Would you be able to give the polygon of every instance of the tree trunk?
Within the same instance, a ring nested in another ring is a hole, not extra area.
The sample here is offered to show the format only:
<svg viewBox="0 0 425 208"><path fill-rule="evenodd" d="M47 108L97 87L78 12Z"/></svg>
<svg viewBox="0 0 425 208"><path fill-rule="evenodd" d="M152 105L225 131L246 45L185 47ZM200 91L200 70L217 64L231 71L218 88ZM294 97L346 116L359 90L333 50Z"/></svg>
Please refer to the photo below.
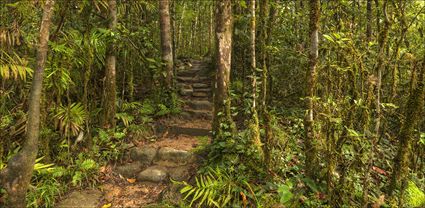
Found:
<svg viewBox="0 0 425 208"><path fill-rule="evenodd" d="M216 64L217 70L216 74L214 100L213 136L216 140L222 135L221 132L220 124L227 124L230 131L234 131L235 129L232 119L230 109L231 104L229 95L230 73L231 69L232 37L232 9L231 0L217 0L216 4Z"/></svg>
<svg viewBox="0 0 425 208"><path fill-rule="evenodd" d="M256 6L256 0L251 0L250 10L251 14L251 28L250 32L251 38L250 42L251 56L251 60L252 82L252 110L251 108L252 117L250 123L251 138L254 145L261 157L263 157L262 145L261 143L260 136L259 121L257 109L257 87L256 78L257 80L256 71L256 12L255 14Z"/></svg>
<svg viewBox="0 0 425 208"><path fill-rule="evenodd" d="M310 8L310 44L309 65L309 69L307 75L307 83L306 87L307 95L306 101L307 109L306 115L304 120L306 136L305 146L306 162L305 160L306 175L312 178L316 178L316 168L318 164L315 133L314 132L314 102L316 79L317 73L316 71L318 59L318 33L319 25L320 9L320 5L319 0L309 0Z"/></svg>
<svg viewBox="0 0 425 208"><path fill-rule="evenodd" d="M38 150L38 143L40 123L40 105L42 90L43 75L48 49L49 31L55 0L46 0L44 8L40 31L39 44L37 51L37 65L33 76L32 85L29 98L28 116L26 136L26 140L21 151L8 161L8 166L0 175L0 181L7 192L8 196L5 207L26 207L25 201L26 192L29 186L31 179L35 161Z"/></svg>
<svg viewBox="0 0 425 208"><path fill-rule="evenodd" d="M421 72L419 76L419 80L417 86L414 91L410 94L409 99L406 105L405 110L404 116L405 120L402 126L398 137L399 141L399 147L398 152L394 160L393 171L389 188L388 193L391 196L395 189L400 188L405 180L408 173L409 163L410 159L409 155L410 153L414 135L414 129L417 123L422 119L421 115L424 107L425 93L424 89L425 81L424 83L425 63L425 58L424 58Z"/></svg>
<svg viewBox="0 0 425 208"><path fill-rule="evenodd" d="M169 6L169 0L160 0L159 2L160 18L161 48L162 56L162 61L165 63L164 68L165 74L166 72L165 83L167 88L170 89L172 88L173 74L173 56L172 52L171 29L170 19Z"/></svg>
<svg viewBox="0 0 425 208"><path fill-rule="evenodd" d="M369 159L367 169L365 174L364 185L363 190L364 188L363 199L363 207L367 207L370 174L370 170L371 170L377 149L377 145L380 135L381 119L382 115L381 110L381 101L382 73L385 66L385 51L387 43L390 24L387 13L388 0L384 2L383 8L385 20L385 24L383 29L380 33L379 38L379 50L377 59L377 63L375 71L376 71L376 89L375 112L375 119L374 134L371 140L372 149L370 151L369 155Z"/></svg>
<svg viewBox="0 0 425 208"><path fill-rule="evenodd" d="M371 1L373 0L367 0L367 7L366 5L367 9L366 18L367 18L366 25L367 23L366 28L366 33L367 41L370 42L371 40L372 31L371 26L372 14Z"/></svg>
<svg viewBox="0 0 425 208"><path fill-rule="evenodd" d="M108 46L106 57L106 72L105 84L104 102L103 100L104 108L103 106L104 113L103 128L115 128L115 114L116 108L115 104L116 98L116 65L115 46L112 41ZM112 31L116 30L117 20L117 15L116 0L108 0L109 12L109 16L110 20L108 28Z"/></svg>

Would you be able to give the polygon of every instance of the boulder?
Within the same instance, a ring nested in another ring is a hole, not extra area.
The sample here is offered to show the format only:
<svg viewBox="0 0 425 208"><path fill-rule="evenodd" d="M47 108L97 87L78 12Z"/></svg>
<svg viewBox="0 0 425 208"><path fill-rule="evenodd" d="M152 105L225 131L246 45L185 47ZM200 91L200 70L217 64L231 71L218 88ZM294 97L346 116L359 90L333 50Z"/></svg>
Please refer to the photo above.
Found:
<svg viewBox="0 0 425 208"><path fill-rule="evenodd" d="M153 160L157 153L157 149L153 147L148 147L144 146L146 147L137 148L133 148L130 153L130 158L134 161L139 161L143 166L147 166L151 164Z"/></svg>
<svg viewBox="0 0 425 208"><path fill-rule="evenodd" d="M82 207L87 208L95 208L99 206L99 202L102 196L102 192L98 190L84 190L82 191L75 191L70 194L62 201L60 201L56 207L59 208Z"/></svg>
<svg viewBox="0 0 425 208"><path fill-rule="evenodd" d="M136 161L132 163L125 164L121 166L116 167L116 172L127 178L133 178L142 170L143 166L140 162Z"/></svg>
<svg viewBox="0 0 425 208"><path fill-rule="evenodd" d="M192 159L192 155L190 152L183 150L179 150L168 147L164 147L159 149L157 157L155 163L158 164L164 164L160 162L171 162L177 164L186 164ZM164 163L165 166L172 166L175 164L170 164Z"/></svg>
<svg viewBox="0 0 425 208"><path fill-rule="evenodd" d="M165 169L164 168L152 166L146 169L138 174L137 179L140 181L145 181L158 183L166 180L167 178L167 173Z"/></svg>

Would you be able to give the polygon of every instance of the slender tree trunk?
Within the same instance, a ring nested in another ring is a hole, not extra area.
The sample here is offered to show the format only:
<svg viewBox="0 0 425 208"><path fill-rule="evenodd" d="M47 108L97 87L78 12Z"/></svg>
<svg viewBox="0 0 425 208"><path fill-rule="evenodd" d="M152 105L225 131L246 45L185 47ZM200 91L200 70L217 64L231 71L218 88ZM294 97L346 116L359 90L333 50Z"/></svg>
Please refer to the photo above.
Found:
<svg viewBox="0 0 425 208"><path fill-rule="evenodd" d="M256 11L255 13L256 7L256 0L251 0L250 10L251 16L251 25L250 32L251 38L250 42L251 56L251 60L252 82L252 106L251 111L252 115L252 119L250 122L251 137L252 141L260 155L263 156L262 146L260 138L259 120L258 116L257 107L257 86L256 79L257 81L256 70Z"/></svg>
<svg viewBox="0 0 425 208"><path fill-rule="evenodd" d="M169 4L169 0L160 0L159 2L160 16L160 23L161 43L162 61L165 63L164 70L166 74L165 81L166 87L169 89L173 88L172 87L173 77L173 56L172 52L171 29L170 21Z"/></svg>
<svg viewBox="0 0 425 208"><path fill-rule="evenodd" d="M367 6L366 20L367 18L366 22L367 26L366 24L366 33L367 41L370 42L371 40L372 31L371 26L372 14L371 1L373 0L367 0L367 4L366 8Z"/></svg>
<svg viewBox="0 0 425 208"><path fill-rule="evenodd" d="M108 46L106 57L106 65L105 84L104 102L103 100L104 108L103 106L104 113L103 128L115 128L115 117L116 107L115 103L116 99L116 66L115 45L112 41ZM108 0L109 18L109 25L108 27L110 31L115 31L117 24L117 15L116 0Z"/></svg>
<svg viewBox="0 0 425 208"><path fill-rule="evenodd" d="M309 65L309 69L307 75L307 83L306 87L307 93L306 106L307 104L307 110L304 122L306 135L305 148L306 159L305 163L306 175L312 178L316 178L316 171L318 163L316 144L316 139L314 129L314 102L316 79L317 73L316 71L318 59L318 35L320 12L320 5L319 0L309 0L310 10L310 44Z"/></svg>
<svg viewBox="0 0 425 208"><path fill-rule="evenodd" d="M363 203L363 207L367 207L370 173L370 169L372 168L375 155L377 149L377 145L380 135L381 119L382 115L381 110L381 101L382 73L385 67L385 51L387 43L390 24L387 13L388 0L385 0L383 7L384 14L385 20L385 24L383 29L380 33L379 38L379 48L377 64L375 69L376 73L376 89L375 112L375 125L373 130L374 134L371 140L372 149L370 150L369 159L365 175L364 184Z"/></svg>
<svg viewBox="0 0 425 208"><path fill-rule="evenodd" d="M37 51L37 65L34 72L30 94L29 98L28 115L26 138L25 142L21 151L8 161L8 166L0 175L0 181L7 192L8 196L5 207L26 207L25 200L26 193L29 186L32 175L34 165L38 150L38 143L40 123L40 105L42 93L42 86L44 69L48 50L49 31L55 0L46 0L44 8L40 31L39 44Z"/></svg>
<svg viewBox="0 0 425 208"><path fill-rule="evenodd" d="M218 139L222 135L221 132L220 124L227 124L231 131L235 131L235 127L231 115L230 108L231 104L229 92L231 64L232 42L232 0L216 0L216 31L215 29L216 36L216 65L217 69L216 76L216 80L214 98L214 107L213 130L214 139Z"/></svg>
<svg viewBox="0 0 425 208"><path fill-rule="evenodd" d="M423 59L421 74L420 72L418 83L414 91L410 93L409 99L406 105L405 110L404 121L402 126L398 137L399 141L398 153L394 159L393 171L389 188L388 195L392 195L395 189L399 188L403 189L402 185L404 182L408 173L410 159L409 155L411 150L414 135L414 129L417 124L423 119L421 116L423 111L425 99L425 84L424 80L425 68L425 56Z"/></svg>

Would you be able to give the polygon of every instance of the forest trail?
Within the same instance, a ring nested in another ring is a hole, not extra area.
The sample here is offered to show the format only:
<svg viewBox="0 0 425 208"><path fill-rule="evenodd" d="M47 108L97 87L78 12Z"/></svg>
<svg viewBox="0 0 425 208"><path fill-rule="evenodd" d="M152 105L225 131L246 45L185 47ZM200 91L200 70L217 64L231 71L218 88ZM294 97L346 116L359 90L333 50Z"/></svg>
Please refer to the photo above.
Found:
<svg viewBox="0 0 425 208"><path fill-rule="evenodd" d="M121 164L110 164L100 169L101 175L99 185L95 189L77 190L73 191L66 196L58 203L57 207L164 207L160 201L166 201L177 204L180 200L177 187L173 185L170 179L181 181L189 181L195 174L201 159L195 152L196 147L209 142L212 114L212 80L208 73L208 65L205 61L191 60L177 64L176 77L176 85L183 102L181 115L158 120L156 126L156 139L152 142L148 142L144 139L137 140L130 144Z"/></svg>

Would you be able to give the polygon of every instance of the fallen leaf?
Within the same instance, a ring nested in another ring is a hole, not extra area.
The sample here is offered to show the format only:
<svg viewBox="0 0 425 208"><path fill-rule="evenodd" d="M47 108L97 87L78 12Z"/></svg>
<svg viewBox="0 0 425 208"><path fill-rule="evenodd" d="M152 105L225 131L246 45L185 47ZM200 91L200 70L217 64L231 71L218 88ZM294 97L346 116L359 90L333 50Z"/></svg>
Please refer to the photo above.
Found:
<svg viewBox="0 0 425 208"><path fill-rule="evenodd" d="M131 183L131 184L136 182L136 179L132 178L127 178L129 179L125 179L130 183Z"/></svg>
<svg viewBox="0 0 425 208"><path fill-rule="evenodd" d="M102 208L109 208L113 205L110 203L103 205Z"/></svg>
<svg viewBox="0 0 425 208"><path fill-rule="evenodd" d="M378 167L374 166L372 166L372 170L373 170L378 173L383 175L387 175L386 171Z"/></svg>
<svg viewBox="0 0 425 208"><path fill-rule="evenodd" d="M99 168L99 172L101 173L105 173L106 171L106 166L103 166Z"/></svg>

